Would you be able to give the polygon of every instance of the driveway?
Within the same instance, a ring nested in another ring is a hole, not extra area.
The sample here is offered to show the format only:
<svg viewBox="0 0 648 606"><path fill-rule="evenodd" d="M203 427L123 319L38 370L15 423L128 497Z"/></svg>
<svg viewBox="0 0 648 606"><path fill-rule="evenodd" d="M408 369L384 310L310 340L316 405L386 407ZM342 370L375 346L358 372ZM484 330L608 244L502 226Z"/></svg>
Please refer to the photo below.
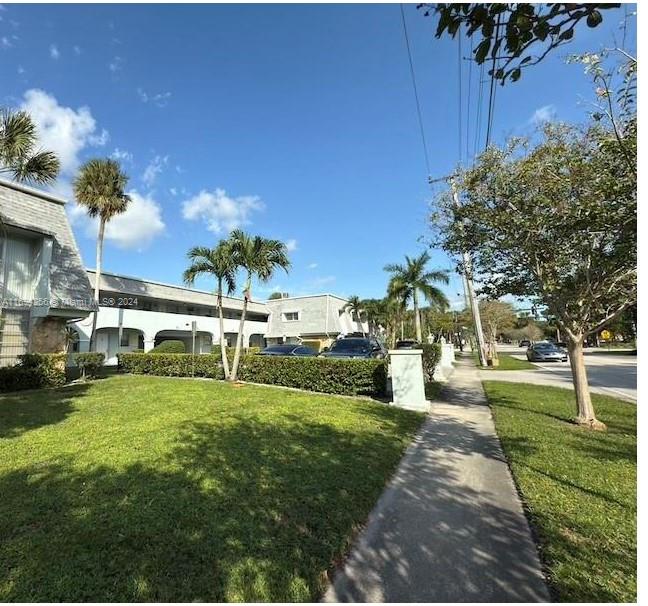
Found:
<svg viewBox="0 0 648 606"><path fill-rule="evenodd" d="M592 348L585 351L585 362L591 391L637 402L637 356L606 352L605 350ZM573 388L571 370L569 362L559 363L533 363L537 370L506 371L486 370L480 371L482 380L496 380L547 385L569 388ZM502 346L499 351L526 360L525 349L509 346Z"/></svg>

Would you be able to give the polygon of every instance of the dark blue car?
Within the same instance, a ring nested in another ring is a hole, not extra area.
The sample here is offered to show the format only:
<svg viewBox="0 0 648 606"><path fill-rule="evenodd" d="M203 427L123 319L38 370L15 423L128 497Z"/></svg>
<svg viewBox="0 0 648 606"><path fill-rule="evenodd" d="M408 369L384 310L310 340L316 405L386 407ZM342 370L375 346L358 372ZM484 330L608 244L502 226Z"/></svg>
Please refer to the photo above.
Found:
<svg viewBox="0 0 648 606"><path fill-rule="evenodd" d="M267 347L256 354L256 355L271 356L316 356L317 352L312 348L298 344L282 344L278 345L272 345Z"/></svg>

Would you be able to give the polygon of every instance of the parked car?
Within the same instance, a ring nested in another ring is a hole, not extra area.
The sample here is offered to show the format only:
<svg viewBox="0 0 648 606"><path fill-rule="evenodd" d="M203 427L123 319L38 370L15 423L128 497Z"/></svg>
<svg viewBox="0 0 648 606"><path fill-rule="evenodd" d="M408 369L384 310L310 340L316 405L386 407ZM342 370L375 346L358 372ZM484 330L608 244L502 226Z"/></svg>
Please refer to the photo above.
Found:
<svg viewBox="0 0 648 606"><path fill-rule="evenodd" d="M371 337L367 338L349 337L336 340L328 350L320 354L321 357L338 358L347 358L368 359L373 358L382 359L386 357L387 352L377 339Z"/></svg>
<svg viewBox="0 0 648 606"><path fill-rule="evenodd" d="M530 346L527 350L526 355L528 360L533 362L548 361L567 361L568 357L566 352L550 342L540 342Z"/></svg>
<svg viewBox="0 0 648 606"><path fill-rule="evenodd" d="M527 339L522 339L524 340L520 340L518 344L520 348L521 347L530 347L531 345L531 341Z"/></svg>
<svg viewBox="0 0 648 606"><path fill-rule="evenodd" d="M260 351L255 355L270 356L316 356L317 352L312 348L298 344L280 344L278 345L271 345Z"/></svg>
<svg viewBox="0 0 648 606"><path fill-rule="evenodd" d="M419 343L415 340L400 340L396 342L395 349L417 349L421 347Z"/></svg>

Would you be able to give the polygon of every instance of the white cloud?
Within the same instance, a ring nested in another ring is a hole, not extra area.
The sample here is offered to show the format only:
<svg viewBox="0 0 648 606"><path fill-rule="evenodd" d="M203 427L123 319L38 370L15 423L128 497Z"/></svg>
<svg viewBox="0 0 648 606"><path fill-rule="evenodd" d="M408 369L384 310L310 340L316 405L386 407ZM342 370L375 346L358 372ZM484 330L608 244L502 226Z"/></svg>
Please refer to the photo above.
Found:
<svg viewBox="0 0 648 606"><path fill-rule="evenodd" d="M230 231L250 223L250 215L255 211L263 210L264 205L259 196L242 196L233 198L227 195L226 191L222 189L216 189L213 193L203 190L197 195L182 202L183 218L190 220L202 220L210 231L217 234L223 231Z"/></svg>
<svg viewBox="0 0 648 606"><path fill-rule="evenodd" d="M20 65L17 68L17 73L20 75L24 75L26 70Z"/></svg>
<svg viewBox="0 0 648 606"><path fill-rule="evenodd" d="M290 239L285 242L285 243L287 251L290 252L297 250L298 246L297 240L295 239Z"/></svg>
<svg viewBox="0 0 648 606"><path fill-rule="evenodd" d="M79 55L83 52L82 51L80 47L76 45L74 45L73 48L74 53L78 56Z"/></svg>
<svg viewBox="0 0 648 606"><path fill-rule="evenodd" d="M118 161L127 163L132 164L133 160L133 156L130 152L116 148L110 155L110 159L111 158Z"/></svg>
<svg viewBox="0 0 648 606"><path fill-rule="evenodd" d="M121 70L122 69L122 65L123 59L119 56L114 56L112 60L109 62L108 67L111 72L114 73Z"/></svg>
<svg viewBox="0 0 648 606"><path fill-rule="evenodd" d="M311 263L308 265L308 269L316 269L318 267L318 263Z"/></svg>
<svg viewBox="0 0 648 606"><path fill-rule="evenodd" d="M155 238L165 231L165 225L161 216L161 206L149 195L143 195L134 190L128 192L131 199L126 211L112 219L106 226L105 239L113 243L120 248L142 250L148 247ZM98 228L98 220L87 219L86 230L86 235L96 239ZM78 206L71 213L78 216L83 213L84 209Z"/></svg>
<svg viewBox="0 0 648 606"><path fill-rule="evenodd" d="M51 58L57 61L60 57L60 52L58 49L57 45L53 44L51 44L49 48L49 53Z"/></svg>
<svg viewBox="0 0 648 606"><path fill-rule="evenodd" d="M553 120L556 116L556 108L553 104L549 104L536 109L529 120L530 124L538 125Z"/></svg>
<svg viewBox="0 0 648 606"><path fill-rule="evenodd" d="M169 157L165 156L156 155L146 168L143 174L142 179L143 181L149 188L153 186L158 176L162 172L164 167L167 165Z"/></svg>
<svg viewBox="0 0 648 606"><path fill-rule="evenodd" d="M177 188L173 187L172 186L169 190L169 191L173 196L177 196L178 193Z"/></svg>
<svg viewBox="0 0 648 606"><path fill-rule="evenodd" d="M0 39L0 46L3 48L7 49L12 47L13 45L9 38L6 36L2 36Z"/></svg>
<svg viewBox="0 0 648 606"><path fill-rule="evenodd" d="M164 107L167 105L172 93L168 91L154 94L150 94L145 91L141 88L137 88L137 93L142 103L152 103L159 107Z"/></svg>
<svg viewBox="0 0 648 606"><path fill-rule="evenodd" d="M37 127L39 145L44 149L54 151L60 160L62 176L69 176L76 171L80 163L79 153L88 146L104 146L109 137L108 133L105 129L97 133L97 124L88 107L81 107L76 110L60 105L55 97L40 89L30 89L25 92L21 108L29 112Z"/></svg>

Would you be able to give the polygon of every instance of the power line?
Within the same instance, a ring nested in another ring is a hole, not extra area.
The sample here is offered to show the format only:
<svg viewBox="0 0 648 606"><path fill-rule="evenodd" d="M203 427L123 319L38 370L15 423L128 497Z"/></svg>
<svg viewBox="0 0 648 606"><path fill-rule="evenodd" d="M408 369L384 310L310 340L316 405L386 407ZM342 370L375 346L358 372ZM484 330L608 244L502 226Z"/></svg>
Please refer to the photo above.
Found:
<svg viewBox="0 0 648 606"><path fill-rule="evenodd" d="M470 57L468 73L468 85L467 108L466 137L466 161L470 157L469 150L470 126L470 116L471 100L472 78L472 66L473 44L473 40L471 35L470 40Z"/></svg>
<svg viewBox="0 0 648 606"><path fill-rule="evenodd" d="M499 13L495 30L495 39L492 54L492 61L490 85L489 102L486 137L485 147L488 147L490 142L494 113L494 108L496 91L495 84L495 77L497 62L497 52L499 45L500 14Z"/></svg>
<svg viewBox="0 0 648 606"><path fill-rule="evenodd" d="M419 98L410 44L403 5L404 4L400 4L400 8L403 28L406 44L409 62L410 71L415 99L419 126L423 148L426 168L428 177L431 173L427 145L425 135Z"/></svg>
<svg viewBox="0 0 648 606"><path fill-rule="evenodd" d="M459 29L458 36L458 56L457 60L458 74L458 160L461 165L462 158L462 141L463 137L462 130L462 74L461 66L462 60L462 43L461 29Z"/></svg>
<svg viewBox="0 0 648 606"><path fill-rule="evenodd" d="M478 100L477 105L477 111L475 135L473 157L477 156L477 150L479 146L481 138L481 128L482 108L483 102L484 66L483 62L480 67L479 78Z"/></svg>

